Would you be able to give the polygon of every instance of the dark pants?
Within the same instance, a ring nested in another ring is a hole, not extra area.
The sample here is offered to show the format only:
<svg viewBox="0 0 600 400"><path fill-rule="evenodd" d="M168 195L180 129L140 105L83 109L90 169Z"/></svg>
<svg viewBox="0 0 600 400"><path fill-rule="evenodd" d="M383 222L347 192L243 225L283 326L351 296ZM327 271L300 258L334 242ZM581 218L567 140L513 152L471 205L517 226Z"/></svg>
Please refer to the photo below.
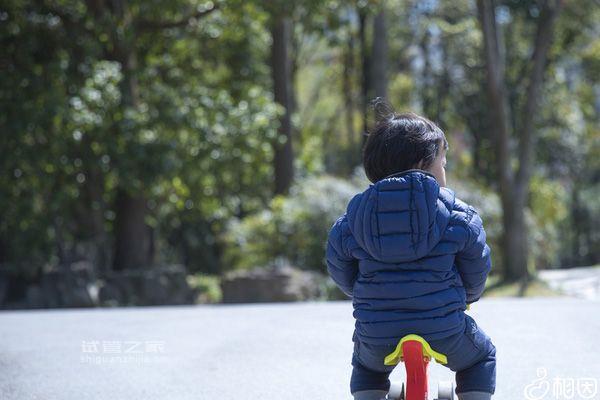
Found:
<svg viewBox="0 0 600 400"><path fill-rule="evenodd" d="M444 365L456 373L456 393L475 391L487 392L493 394L495 390L496 366L496 349L491 340L477 325L469 315L465 314L465 331L444 339L428 341L433 350L446 355L448 363ZM389 376L395 366L384 366L384 357L395 350L396 345L382 346L361 342L356 338L354 344L354 350L352 358L353 369L350 384L351 393L367 390L389 390L390 384Z"/></svg>

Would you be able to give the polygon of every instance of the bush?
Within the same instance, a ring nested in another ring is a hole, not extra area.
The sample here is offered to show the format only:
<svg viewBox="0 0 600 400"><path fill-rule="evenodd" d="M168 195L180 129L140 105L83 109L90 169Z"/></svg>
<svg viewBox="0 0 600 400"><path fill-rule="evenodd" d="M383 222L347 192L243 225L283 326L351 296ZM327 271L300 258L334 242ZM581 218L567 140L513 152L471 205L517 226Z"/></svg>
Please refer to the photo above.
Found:
<svg viewBox="0 0 600 400"><path fill-rule="evenodd" d="M298 268L326 272L324 260L327 235L335 220L344 213L347 205L352 196L362 190L356 184L329 176L301 178L291 189L289 196L278 196L273 199L268 209L240 220L234 218L228 226L225 238L226 248L224 254L224 264L232 268L248 268L270 264L279 257L286 258L290 263Z"/></svg>
<svg viewBox="0 0 600 400"><path fill-rule="evenodd" d="M535 261L535 265L537 269L547 268L558 263L560 258L560 251L561 239L564 235L564 231L561 232L561 226L567 221L568 213L568 195L564 187L560 182L553 180L545 179L539 176L533 176L531 180L530 189L530 202L531 206L530 210L529 241L531 251L531 255Z"/></svg>
<svg viewBox="0 0 600 400"><path fill-rule="evenodd" d="M187 277L188 284L197 294L195 301L197 303L220 303L222 299L222 293L220 285L220 277L218 276L202 274L194 274Z"/></svg>

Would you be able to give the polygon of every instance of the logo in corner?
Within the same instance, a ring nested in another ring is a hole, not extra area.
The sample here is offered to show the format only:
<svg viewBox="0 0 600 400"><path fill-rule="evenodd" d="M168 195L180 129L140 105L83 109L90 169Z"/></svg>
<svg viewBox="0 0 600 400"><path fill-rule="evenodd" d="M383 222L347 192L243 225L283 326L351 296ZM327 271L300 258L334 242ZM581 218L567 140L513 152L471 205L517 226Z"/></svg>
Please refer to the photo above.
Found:
<svg viewBox="0 0 600 400"><path fill-rule="evenodd" d="M540 400L545 398L548 393L550 389L550 383L547 379L547 370L543 367L539 367L536 371L537 378L533 380L533 382L527 385L524 389L524 395L526 400Z"/></svg>

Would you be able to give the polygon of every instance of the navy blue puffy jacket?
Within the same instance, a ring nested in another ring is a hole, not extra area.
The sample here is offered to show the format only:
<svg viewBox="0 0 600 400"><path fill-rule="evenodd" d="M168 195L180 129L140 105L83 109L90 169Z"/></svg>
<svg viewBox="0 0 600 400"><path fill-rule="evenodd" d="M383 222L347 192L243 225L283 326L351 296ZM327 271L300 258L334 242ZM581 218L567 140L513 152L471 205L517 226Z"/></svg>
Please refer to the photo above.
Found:
<svg viewBox="0 0 600 400"><path fill-rule="evenodd" d="M477 301L482 294L487 276L491 268L490 249L486 243L486 236L481 219L475 209L457 198L451 189L440 187L433 175L425 171L413 169L385 177L352 198L345 213L334 223L329 233L326 254L327 269L332 279L342 291L353 299L355 326L355 333L361 341L373 344L396 344L402 336L412 333L419 334L427 340L441 339L463 330L465 304Z"/></svg>

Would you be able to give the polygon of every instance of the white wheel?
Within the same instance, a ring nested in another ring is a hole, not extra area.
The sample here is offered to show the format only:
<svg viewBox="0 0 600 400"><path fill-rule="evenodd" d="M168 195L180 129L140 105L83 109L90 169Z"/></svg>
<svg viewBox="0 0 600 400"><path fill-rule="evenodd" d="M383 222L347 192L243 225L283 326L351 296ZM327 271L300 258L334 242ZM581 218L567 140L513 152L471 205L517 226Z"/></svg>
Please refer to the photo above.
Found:
<svg viewBox="0 0 600 400"><path fill-rule="evenodd" d="M438 384L438 393L437 400L453 400L455 399L454 394L454 383L451 381L440 381Z"/></svg>
<svg viewBox="0 0 600 400"><path fill-rule="evenodd" d="M390 387L390 389L388 393L388 400L403 400L405 399L404 394L404 383L400 382L393 382Z"/></svg>

